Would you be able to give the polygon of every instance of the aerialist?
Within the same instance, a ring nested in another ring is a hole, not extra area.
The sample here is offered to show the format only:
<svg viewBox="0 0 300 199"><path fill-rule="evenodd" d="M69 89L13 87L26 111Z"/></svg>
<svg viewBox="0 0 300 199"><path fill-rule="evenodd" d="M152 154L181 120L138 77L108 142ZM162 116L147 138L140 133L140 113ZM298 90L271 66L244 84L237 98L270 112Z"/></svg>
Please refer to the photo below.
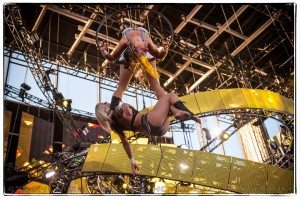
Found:
<svg viewBox="0 0 300 199"><path fill-rule="evenodd" d="M100 50L103 57L110 61L114 61L118 60L120 63L120 69L119 84L111 100L111 104L109 116L111 118L113 114L114 109L121 101L123 95L126 90L131 79L134 73L138 69L137 66L140 65L145 73L151 89L155 92L156 97L159 99L167 93L164 90L160 85L159 80L159 76L157 72L156 65L156 59L162 60L166 57L168 50L168 46L169 42L168 39L163 43L163 47L158 48L153 44L152 40L149 36L147 30L141 27L136 28L126 28L122 33L122 37L115 49L111 54L107 52L108 47L106 42L103 41L100 47Z"/></svg>
<svg viewBox="0 0 300 199"><path fill-rule="evenodd" d="M109 132L113 130L117 133L121 140L124 148L131 162L132 172L133 174L137 174L138 167L133 158L131 149L126 137L123 131L131 131L143 133L149 136L162 136L168 131L170 122L169 117L169 113L172 112L175 118L181 121L192 119L200 123L200 118L192 113L183 103L178 97L175 93L168 93L161 97L156 104L152 110L147 114L142 114L135 109L131 105L124 103L119 104L115 109L112 119L108 117L109 112L111 104L107 103L98 103L96 106L96 117L98 121L102 128Z"/></svg>

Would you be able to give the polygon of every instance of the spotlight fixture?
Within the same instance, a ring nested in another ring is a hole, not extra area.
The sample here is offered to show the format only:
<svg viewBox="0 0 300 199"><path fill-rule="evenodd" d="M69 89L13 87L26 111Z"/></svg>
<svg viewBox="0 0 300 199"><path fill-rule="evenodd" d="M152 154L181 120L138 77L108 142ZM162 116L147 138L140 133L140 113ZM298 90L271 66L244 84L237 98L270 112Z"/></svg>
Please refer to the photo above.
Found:
<svg viewBox="0 0 300 199"><path fill-rule="evenodd" d="M62 93L56 91L53 93L55 101L57 105L62 106L62 101L63 103L64 98L62 94Z"/></svg>
<svg viewBox="0 0 300 199"><path fill-rule="evenodd" d="M272 141L269 143L270 148L273 150L277 150L278 148L278 144L276 142Z"/></svg>
<svg viewBox="0 0 300 199"><path fill-rule="evenodd" d="M224 132L219 135L219 136L222 141L225 141L229 139L230 135L228 133Z"/></svg>
<svg viewBox="0 0 300 199"><path fill-rule="evenodd" d="M46 178L50 178L54 176L56 172L55 170L52 170L48 171L45 175Z"/></svg>
<svg viewBox="0 0 300 199"><path fill-rule="evenodd" d="M30 86L25 83L22 83L20 87L19 97L23 99L21 100L24 101L24 99L27 95L27 91L28 91L32 88Z"/></svg>
<svg viewBox="0 0 300 199"><path fill-rule="evenodd" d="M22 83L21 86L21 88L26 89L24 90L28 91L32 88L30 86L25 83Z"/></svg>
<svg viewBox="0 0 300 199"><path fill-rule="evenodd" d="M62 106L66 108L67 111L71 111L72 110L71 106L72 100L70 99L64 99L62 103Z"/></svg>

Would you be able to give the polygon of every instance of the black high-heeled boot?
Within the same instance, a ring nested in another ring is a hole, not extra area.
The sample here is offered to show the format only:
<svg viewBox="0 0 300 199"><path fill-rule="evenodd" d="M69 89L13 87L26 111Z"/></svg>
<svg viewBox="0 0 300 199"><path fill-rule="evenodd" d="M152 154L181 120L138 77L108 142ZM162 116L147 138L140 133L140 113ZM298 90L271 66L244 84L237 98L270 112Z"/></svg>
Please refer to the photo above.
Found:
<svg viewBox="0 0 300 199"><path fill-rule="evenodd" d="M192 117L195 115L186 107L182 101L177 101L174 105L174 107L180 110L188 112L191 116Z"/></svg>
<svg viewBox="0 0 300 199"><path fill-rule="evenodd" d="M196 116L186 107L182 101L176 101L178 102L174 103L174 107L180 110L185 111L189 113L191 117L188 119L191 119L199 123L201 123L200 117L199 119L198 116Z"/></svg>

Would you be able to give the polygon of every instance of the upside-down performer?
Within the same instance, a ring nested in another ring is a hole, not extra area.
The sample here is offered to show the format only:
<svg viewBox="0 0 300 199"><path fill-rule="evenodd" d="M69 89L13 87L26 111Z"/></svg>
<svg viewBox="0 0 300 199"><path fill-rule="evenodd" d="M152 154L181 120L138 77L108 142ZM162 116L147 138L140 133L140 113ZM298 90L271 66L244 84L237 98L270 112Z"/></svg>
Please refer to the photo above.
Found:
<svg viewBox="0 0 300 199"><path fill-rule="evenodd" d="M126 28L122 33L122 37L115 49L111 54L107 52L108 47L106 42L103 41L100 47L100 50L103 57L110 61L114 61L118 60L120 67L119 84L111 100L111 104L109 116L111 118L113 114L114 109L121 101L123 95L126 90L131 79L133 75L139 68L138 65L145 72L145 76L149 83L151 88L155 93L156 97L159 99L167 93L164 90L160 85L159 80L159 76L157 72L156 65L156 59L162 60L166 57L168 50L168 39L166 40L161 48L157 48L153 43L146 29L139 27L137 28Z"/></svg>
<svg viewBox="0 0 300 199"><path fill-rule="evenodd" d="M123 131L132 131L137 132L144 133L149 136L162 136L168 131L170 123L169 116L169 112L173 113L175 118L181 121L192 119L200 123L200 118L192 113L183 103L178 97L175 93L168 93L160 98L156 104L153 109L146 114L142 114L135 109L130 105L126 103L122 103L118 105L115 110L111 120L108 116L110 109L110 104L106 102L97 104L95 110L97 119L102 128L109 132L113 130L117 133L121 140L124 148L131 162L132 172L134 175L137 174L138 167L134 160L130 146L130 145Z"/></svg>

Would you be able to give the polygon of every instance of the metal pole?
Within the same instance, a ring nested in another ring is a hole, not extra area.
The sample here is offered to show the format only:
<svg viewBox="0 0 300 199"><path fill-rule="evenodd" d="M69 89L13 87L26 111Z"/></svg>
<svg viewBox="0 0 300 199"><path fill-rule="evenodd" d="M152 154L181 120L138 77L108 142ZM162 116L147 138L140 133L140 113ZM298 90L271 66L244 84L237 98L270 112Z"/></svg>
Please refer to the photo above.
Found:
<svg viewBox="0 0 300 199"><path fill-rule="evenodd" d="M9 71L10 67L10 62L12 54L12 51L14 50L10 50L9 52L9 56L7 61L6 68L6 70L7 68L5 77L4 81L4 85L6 85L8 80Z"/></svg>

